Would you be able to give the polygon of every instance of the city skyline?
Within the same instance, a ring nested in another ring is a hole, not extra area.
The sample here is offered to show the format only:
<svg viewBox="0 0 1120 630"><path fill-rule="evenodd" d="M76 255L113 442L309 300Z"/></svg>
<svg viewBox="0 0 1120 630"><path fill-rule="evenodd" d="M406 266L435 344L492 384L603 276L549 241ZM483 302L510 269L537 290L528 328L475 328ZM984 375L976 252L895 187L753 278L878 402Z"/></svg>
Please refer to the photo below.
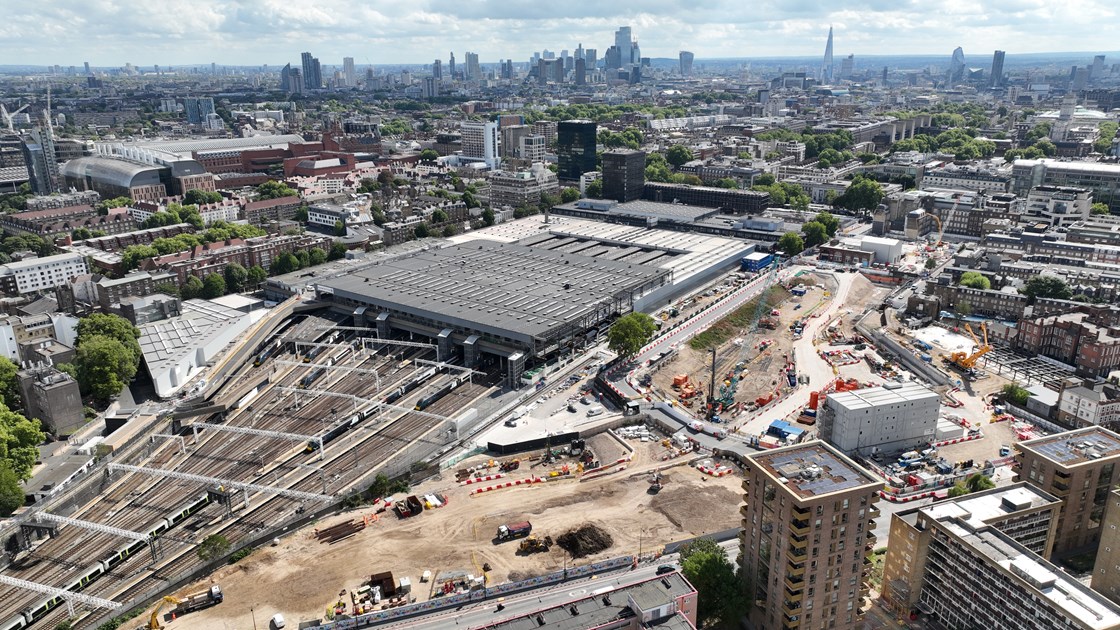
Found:
<svg viewBox="0 0 1120 630"><path fill-rule="evenodd" d="M157 5L95 5L65 0L25 7L0 28L0 58L8 65L80 65L84 60L100 68L127 64L196 65L215 61L225 65L283 65L298 58L299 50L313 50L325 65L341 65L343 57L353 57L358 65L425 64L446 49L477 52L482 63L493 63L501 59L527 60L536 49L574 49L578 43L605 51L620 26L631 27L645 57L676 58L679 50L693 50L697 59L818 56L825 45L830 22L835 29L836 56L951 54L953 46L963 46L966 55L991 55L996 48L1014 53L1107 52L1116 46L1102 25L1117 17L1117 9L1102 0L1088 0L1076 11L1065 11L1041 0L1005 0L978 6L947 2L934 14L925 14L909 4L870 0L843 3L824 13L814 2L766 3L748 12L731 2L716 2L685 11L663 0L643 3L642 12L625 12L604 3L565 5L573 17L559 17L542 6L504 6L488 0L464 5L441 0L424 0L401 7L370 8L341 0L331 0L311 6L296 3L200 0Z"/></svg>

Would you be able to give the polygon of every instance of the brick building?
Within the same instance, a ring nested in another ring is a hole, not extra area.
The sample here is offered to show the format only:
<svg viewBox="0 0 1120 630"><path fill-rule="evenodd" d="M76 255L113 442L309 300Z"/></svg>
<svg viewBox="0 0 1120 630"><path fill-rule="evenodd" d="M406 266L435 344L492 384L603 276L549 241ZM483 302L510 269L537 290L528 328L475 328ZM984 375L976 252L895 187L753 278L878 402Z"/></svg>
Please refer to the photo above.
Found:
<svg viewBox="0 0 1120 630"><path fill-rule="evenodd" d="M1076 367L1079 374L1087 376L1104 376L1120 367L1120 327L1114 322L1102 321L1095 313L1073 312L1064 314L1019 320L1019 332L1015 339L1016 348L1023 351L1048 357Z"/></svg>
<svg viewBox="0 0 1120 630"><path fill-rule="evenodd" d="M254 237L247 239L232 239L198 246L191 250L147 259L141 263L141 270L151 272L170 272L179 284L185 283L190 276L204 277L212 273L221 273L228 264L235 262L247 268L256 265L268 270L273 261L282 253L309 250L316 246L328 252L333 240L327 236L307 233L300 235Z"/></svg>

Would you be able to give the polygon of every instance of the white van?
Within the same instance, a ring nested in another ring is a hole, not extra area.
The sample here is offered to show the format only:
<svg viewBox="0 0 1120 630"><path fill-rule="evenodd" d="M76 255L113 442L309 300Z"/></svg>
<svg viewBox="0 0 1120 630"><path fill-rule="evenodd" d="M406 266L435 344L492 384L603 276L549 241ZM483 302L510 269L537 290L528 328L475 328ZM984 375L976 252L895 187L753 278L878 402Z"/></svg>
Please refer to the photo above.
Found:
<svg viewBox="0 0 1120 630"><path fill-rule="evenodd" d="M272 617L271 622L271 626L273 630L280 630L285 628L285 621L283 615L278 613Z"/></svg>
<svg viewBox="0 0 1120 630"><path fill-rule="evenodd" d="M591 407L590 407L586 413L587 417L591 417L600 415L604 413L604 408L600 405L596 405Z"/></svg>

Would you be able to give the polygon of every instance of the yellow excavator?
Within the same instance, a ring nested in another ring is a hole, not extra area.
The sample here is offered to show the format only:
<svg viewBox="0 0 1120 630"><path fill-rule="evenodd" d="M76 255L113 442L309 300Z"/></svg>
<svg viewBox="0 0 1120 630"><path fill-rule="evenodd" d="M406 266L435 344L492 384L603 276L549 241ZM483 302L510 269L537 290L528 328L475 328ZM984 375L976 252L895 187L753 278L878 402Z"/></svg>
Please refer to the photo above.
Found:
<svg viewBox="0 0 1120 630"><path fill-rule="evenodd" d="M988 340L988 336L986 327L986 323L981 323L981 331L983 335L983 343L981 343L969 324L965 324L965 329L969 334L974 342L976 348L973 352L957 351L946 357L946 361L971 377L976 375L975 365L980 358L992 350Z"/></svg>
<svg viewBox="0 0 1120 630"><path fill-rule="evenodd" d="M160 622L160 614L166 604L170 604L173 606L177 606L181 601L171 596L166 596L161 600L159 601L151 614L149 622L146 627L147 630L163 630L164 626Z"/></svg>

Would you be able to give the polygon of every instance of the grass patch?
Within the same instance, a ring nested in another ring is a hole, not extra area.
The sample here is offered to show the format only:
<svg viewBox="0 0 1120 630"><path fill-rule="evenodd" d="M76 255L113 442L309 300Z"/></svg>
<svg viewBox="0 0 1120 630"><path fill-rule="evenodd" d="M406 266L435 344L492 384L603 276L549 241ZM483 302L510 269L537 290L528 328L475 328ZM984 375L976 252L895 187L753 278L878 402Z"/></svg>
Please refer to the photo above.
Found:
<svg viewBox="0 0 1120 630"><path fill-rule="evenodd" d="M229 556L229 564L234 564L239 561L249 556L253 551L253 547L245 547Z"/></svg>
<svg viewBox="0 0 1120 630"><path fill-rule="evenodd" d="M706 330L693 337L688 343L691 348L699 351L714 347L718 347L735 337L741 335L752 324L761 295L749 301L715 323ZM788 290L779 285L774 285L765 294L767 306L766 312L778 306L791 296Z"/></svg>
<svg viewBox="0 0 1120 630"><path fill-rule="evenodd" d="M872 563L872 569L868 579L873 588L881 592L882 588L883 572L883 566L887 549L885 548L879 548L874 550L871 557Z"/></svg>

